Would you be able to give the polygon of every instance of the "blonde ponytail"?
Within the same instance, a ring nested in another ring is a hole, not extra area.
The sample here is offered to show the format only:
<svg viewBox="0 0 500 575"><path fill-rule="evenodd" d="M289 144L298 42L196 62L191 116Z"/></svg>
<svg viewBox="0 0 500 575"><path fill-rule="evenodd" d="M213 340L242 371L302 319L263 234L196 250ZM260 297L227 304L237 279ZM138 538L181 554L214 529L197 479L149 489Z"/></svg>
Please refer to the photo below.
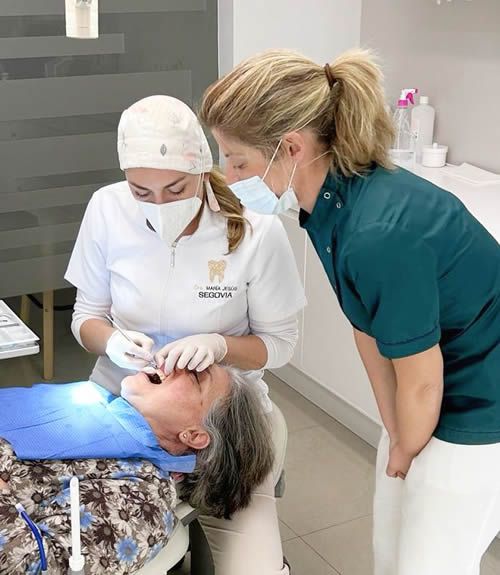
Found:
<svg viewBox="0 0 500 575"><path fill-rule="evenodd" d="M221 209L219 213L227 219L228 254L236 250L243 240L246 232L246 226L249 225L243 214L243 207L238 198L232 192L228 186L222 173L218 168L214 167L210 173L209 178L212 189Z"/></svg>
<svg viewBox="0 0 500 575"><path fill-rule="evenodd" d="M368 52L359 50L343 54L329 66L335 82L332 92L332 117L335 133L331 149L333 165L346 175L363 172L370 164L375 163L387 168L393 167L388 152L394 138L394 133L392 120L386 110L381 71Z"/></svg>
<svg viewBox="0 0 500 575"><path fill-rule="evenodd" d="M331 152L331 169L347 176L364 173L373 163L389 168L393 167L388 152L393 140L394 132L393 124L385 105L381 71L370 52L362 50L356 50L343 54L327 67L318 65L298 53L286 50L273 50L255 56L241 63L227 75L208 88L204 96L200 112L201 120L208 126L270 155L284 134L307 127L313 130L324 150Z"/></svg>

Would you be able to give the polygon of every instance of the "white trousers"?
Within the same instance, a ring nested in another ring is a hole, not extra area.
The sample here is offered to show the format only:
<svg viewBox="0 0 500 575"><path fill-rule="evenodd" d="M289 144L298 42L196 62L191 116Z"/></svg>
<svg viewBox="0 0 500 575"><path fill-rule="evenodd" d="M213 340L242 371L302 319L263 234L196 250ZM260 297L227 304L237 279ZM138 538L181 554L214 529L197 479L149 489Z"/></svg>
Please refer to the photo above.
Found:
<svg viewBox="0 0 500 575"><path fill-rule="evenodd" d="M380 442L377 459L373 541L375 561L375 575L479 575L481 558L494 538L500 532L500 444L480 445L460 445L444 442L434 438L414 460L405 480L390 478L385 474L389 453L389 436L384 432Z"/></svg>
<svg viewBox="0 0 500 575"><path fill-rule="evenodd" d="M199 519L210 547L215 568L215 575L289 575L289 570L283 563L283 554L274 492L274 488L283 468L287 441L286 424L280 411L275 407L270 415L275 449L275 464L273 472L253 494L250 506L234 514L231 520L219 519L203 515Z"/></svg>

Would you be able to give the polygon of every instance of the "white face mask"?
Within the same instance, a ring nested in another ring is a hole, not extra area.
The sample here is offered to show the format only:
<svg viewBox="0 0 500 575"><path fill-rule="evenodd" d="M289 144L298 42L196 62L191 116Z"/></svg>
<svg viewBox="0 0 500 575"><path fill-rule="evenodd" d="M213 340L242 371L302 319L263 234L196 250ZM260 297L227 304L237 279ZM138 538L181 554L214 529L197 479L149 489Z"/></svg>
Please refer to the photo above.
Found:
<svg viewBox="0 0 500 575"><path fill-rule="evenodd" d="M162 204L158 204L147 202L137 201L144 215L157 234L170 246L174 244L181 234L197 215L202 205L202 200L198 197L200 185L194 197L181 200L177 200ZM201 178L204 178L202 173Z"/></svg>
<svg viewBox="0 0 500 575"><path fill-rule="evenodd" d="M298 164L294 165L286 191L278 198L275 194L264 181L276 156L282 141L281 139L267 167L263 176L255 176L235 182L229 186L232 191L240 200L243 205L256 212L267 215L279 214L283 213L292 208L298 208L299 204L295 193L291 185Z"/></svg>

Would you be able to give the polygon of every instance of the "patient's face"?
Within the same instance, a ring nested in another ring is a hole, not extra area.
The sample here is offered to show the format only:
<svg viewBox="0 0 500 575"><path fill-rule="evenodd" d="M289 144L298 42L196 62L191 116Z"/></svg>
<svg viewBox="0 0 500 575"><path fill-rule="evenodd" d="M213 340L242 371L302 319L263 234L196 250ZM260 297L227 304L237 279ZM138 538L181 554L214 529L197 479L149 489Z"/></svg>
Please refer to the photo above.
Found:
<svg viewBox="0 0 500 575"><path fill-rule="evenodd" d="M186 370L177 370L168 376L161 372L157 373L161 379L159 384L151 382L149 376L142 372L124 379L121 386L121 395L144 416L156 434L172 437L180 434L187 429L192 429L201 427L203 419L215 400L226 395L230 387L230 378L227 371L217 365L213 365L205 371L200 373L190 372Z"/></svg>

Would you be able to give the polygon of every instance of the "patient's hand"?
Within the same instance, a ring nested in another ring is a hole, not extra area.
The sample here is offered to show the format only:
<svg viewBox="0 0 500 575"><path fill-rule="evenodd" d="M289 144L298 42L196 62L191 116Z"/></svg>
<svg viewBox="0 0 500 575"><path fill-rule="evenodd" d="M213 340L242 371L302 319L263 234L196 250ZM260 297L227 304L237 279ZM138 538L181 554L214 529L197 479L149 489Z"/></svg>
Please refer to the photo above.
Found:
<svg viewBox="0 0 500 575"><path fill-rule="evenodd" d="M7 483L1 479L0 480L0 491L10 491L10 489L8 483Z"/></svg>

